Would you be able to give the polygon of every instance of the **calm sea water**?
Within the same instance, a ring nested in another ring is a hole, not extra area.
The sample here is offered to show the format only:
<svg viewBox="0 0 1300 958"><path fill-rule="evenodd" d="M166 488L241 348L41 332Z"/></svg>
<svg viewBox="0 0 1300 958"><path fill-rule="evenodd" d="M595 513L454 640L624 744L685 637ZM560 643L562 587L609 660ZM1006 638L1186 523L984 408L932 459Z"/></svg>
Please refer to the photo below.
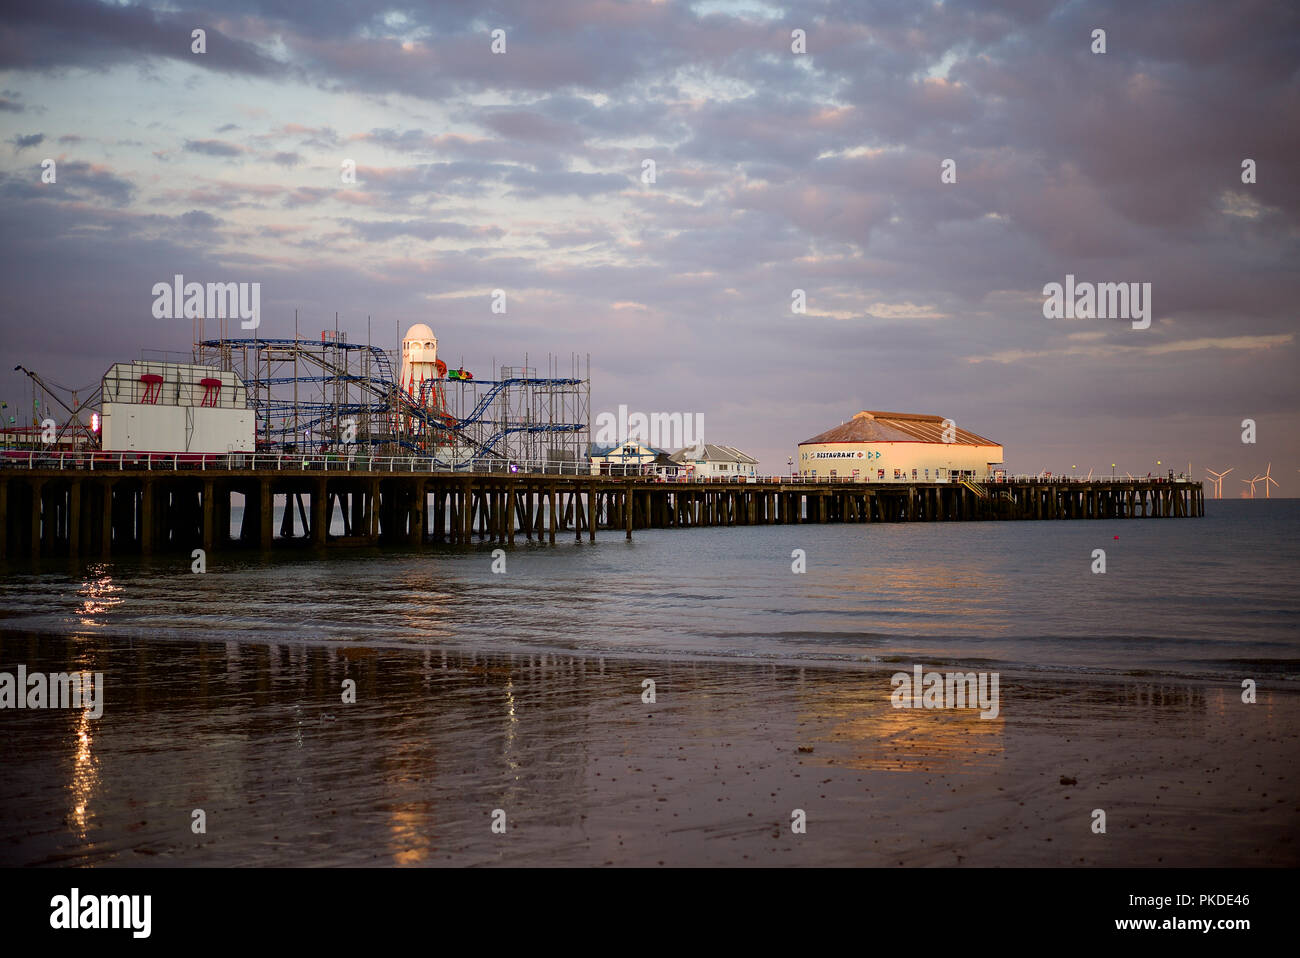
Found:
<svg viewBox="0 0 1300 958"><path fill-rule="evenodd" d="M1244 665L1282 680L1300 676L1300 500L1208 501L1204 519L794 526L642 531L628 544L620 531L600 532L596 543L518 544L507 552L505 573L492 573L492 545L414 550L336 550L323 560L301 552L212 554L206 575L191 574L189 557L0 565L0 627L27 631L131 637L417 646L480 652L578 651L602 655L742 657L756 660L949 664L1094 673L1212 674ZM1093 549L1106 550L1106 574L1092 573ZM806 553L806 574L791 572L795 549Z"/></svg>

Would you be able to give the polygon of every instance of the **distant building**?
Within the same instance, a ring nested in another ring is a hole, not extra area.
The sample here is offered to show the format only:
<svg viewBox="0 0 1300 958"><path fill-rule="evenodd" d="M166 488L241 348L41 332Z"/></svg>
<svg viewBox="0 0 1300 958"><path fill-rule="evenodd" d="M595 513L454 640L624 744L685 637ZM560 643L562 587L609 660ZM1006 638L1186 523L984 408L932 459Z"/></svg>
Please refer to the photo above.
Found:
<svg viewBox="0 0 1300 958"><path fill-rule="evenodd" d="M860 411L850 420L800 443L798 461L800 475L812 478L856 478L862 481L958 481L963 478L983 479L990 475L995 464L1004 462L1003 447L998 443L959 427L953 421L938 416L878 411Z"/></svg>
<svg viewBox="0 0 1300 958"><path fill-rule="evenodd" d="M202 365L148 361L114 363L102 379L102 450L107 451L135 451L155 453L194 453L213 454L254 452L255 448L255 413L247 407L247 387L234 373Z"/></svg>
<svg viewBox="0 0 1300 958"><path fill-rule="evenodd" d="M752 477L756 475L757 460L734 447L705 443L700 443L680 450L671 456L672 461L680 466L686 475L692 479L731 478L737 476Z"/></svg>
<svg viewBox="0 0 1300 958"><path fill-rule="evenodd" d="M612 446L605 447L592 445L589 456L591 475L633 476L652 474L664 474L665 470L672 468L675 475L675 467L666 451L642 444L634 439Z"/></svg>

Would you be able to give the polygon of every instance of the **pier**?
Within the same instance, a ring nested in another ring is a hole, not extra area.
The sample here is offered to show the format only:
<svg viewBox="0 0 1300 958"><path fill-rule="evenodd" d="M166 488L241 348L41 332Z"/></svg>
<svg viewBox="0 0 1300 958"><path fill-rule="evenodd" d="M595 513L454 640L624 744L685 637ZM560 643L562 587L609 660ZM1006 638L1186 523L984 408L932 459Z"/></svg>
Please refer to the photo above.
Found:
<svg viewBox="0 0 1300 958"><path fill-rule="evenodd" d="M85 557L207 550L490 543L513 544L519 539L555 542L560 535L595 540L598 530L631 536L639 529L683 529L741 525L1196 517L1205 514L1202 484L1188 480L1024 478L984 482L869 482L772 477L746 482L662 482L647 478L508 471L435 472L419 459L366 460L275 456L200 457L137 461L103 454L13 458L0 462L0 557ZM242 519L232 528L232 514L241 499Z"/></svg>

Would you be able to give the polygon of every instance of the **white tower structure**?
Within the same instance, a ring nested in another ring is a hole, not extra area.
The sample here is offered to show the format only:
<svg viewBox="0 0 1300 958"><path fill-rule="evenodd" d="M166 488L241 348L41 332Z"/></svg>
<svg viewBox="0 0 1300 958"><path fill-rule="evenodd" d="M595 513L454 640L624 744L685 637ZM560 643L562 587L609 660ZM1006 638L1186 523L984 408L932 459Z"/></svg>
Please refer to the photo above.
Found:
<svg viewBox="0 0 1300 958"><path fill-rule="evenodd" d="M423 382L440 379L439 365L445 374L445 364L439 364L437 357L437 340L429 326L421 323L409 328L402 341L402 362L399 383L402 392L417 403L420 399Z"/></svg>

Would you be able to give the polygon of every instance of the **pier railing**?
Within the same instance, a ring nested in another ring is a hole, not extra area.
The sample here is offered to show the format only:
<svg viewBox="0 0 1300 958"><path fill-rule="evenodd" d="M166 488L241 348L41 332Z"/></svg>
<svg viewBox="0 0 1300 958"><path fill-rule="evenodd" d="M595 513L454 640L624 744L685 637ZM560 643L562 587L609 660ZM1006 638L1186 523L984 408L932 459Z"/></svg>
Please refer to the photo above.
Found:
<svg viewBox="0 0 1300 958"><path fill-rule="evenodd" d="M1039 476L952 482L903 479L869 482L860 477L767 476L663 478L527 471L529 464L484 460L467 463L473 471L448 473L427 457L349 457L265 455L198 457L90 453L34 454L0 459L0 557L103 555L295 544L314 547L469 542L475 537L510 543L519 535L554 540L561 531L594 539L597 529L620 530L629 538L634 529L745 525L1047 519L1103 519L1204 516L1203 484L1178 477L1156 479ZM238 532L232 526L234 503L243 503Z"/></svg>
<svg viewBox="0 0 1300 958"><path fill-rule="evenodd" d="M568 460L536 460L481 457L450 465L436 457L273 453L190 454L119 452L72 452L53 450L0 450L0 469L179 472L200 471L300 471L429 474L496 474L588 476L606 481L676 484L814 484L818 485L895 484L959 484L959 478L779 475L687 476L593 474L587 463ZM975 477L971 479L991 488L1006 484L1137 483L1196 482L1184 474L1149 477L1020 475L1000 477Z"/></svg>

